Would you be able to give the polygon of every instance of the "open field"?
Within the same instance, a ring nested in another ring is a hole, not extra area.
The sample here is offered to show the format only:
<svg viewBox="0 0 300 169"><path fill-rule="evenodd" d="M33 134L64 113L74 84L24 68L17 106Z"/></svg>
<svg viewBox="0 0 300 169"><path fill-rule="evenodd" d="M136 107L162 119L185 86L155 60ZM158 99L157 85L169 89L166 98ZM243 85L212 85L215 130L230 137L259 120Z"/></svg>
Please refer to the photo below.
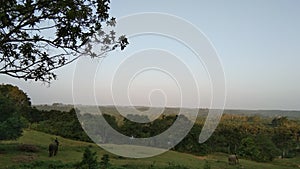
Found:
<svg viewBox="0 0 300 169"><path fill-rule="evenodd" d="M5 168L9 166L22 164L23 163L29 163L37 161L46 161L56 163L56 162L69 163L75 163L80 161L85 148L89 146L92 150L97 152L99 161L103 154L109 154L112 165L127 166L135 166L138 168L147 168L151 166L163 167L172 164L185 166L192 169L202 169L206 160L212 169L229 169L234 168L257 169L285 169L300 168L300 158L298 157L290 159L277 159L270 163L259 163L247 160L241 159L239 166L231 166L227 164L227 154L217 153L206 156L198 156L170 151L161 155L149 158L141 159L136 159L122 158L108 153L94 144L67 139L57 136L61 144L58 155L49 159L47 149L48 145L56 136L43 133L31 130L25 130L22 137L15 141L4 141L0 142L0 168ZM40 150L37 152L24 152L17 149L20 144L30 144L35 146Z"/></svg>

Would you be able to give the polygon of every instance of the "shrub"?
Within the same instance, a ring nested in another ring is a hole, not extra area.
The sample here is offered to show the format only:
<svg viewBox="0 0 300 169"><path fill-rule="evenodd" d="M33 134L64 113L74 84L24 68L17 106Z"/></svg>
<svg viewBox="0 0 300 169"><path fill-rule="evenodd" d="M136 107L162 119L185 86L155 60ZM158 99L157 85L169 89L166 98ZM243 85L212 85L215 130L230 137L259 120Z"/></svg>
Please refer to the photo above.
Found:
<svg viewBox="0 0 300 169"><path fill-rule="evenodd" d="M99 167L99 165L97 161L97 157L96 152L92 152L90 149L90 148L87 147L84 152L82 160L77 166L76 168L79 169L98 169Z"/></svg>

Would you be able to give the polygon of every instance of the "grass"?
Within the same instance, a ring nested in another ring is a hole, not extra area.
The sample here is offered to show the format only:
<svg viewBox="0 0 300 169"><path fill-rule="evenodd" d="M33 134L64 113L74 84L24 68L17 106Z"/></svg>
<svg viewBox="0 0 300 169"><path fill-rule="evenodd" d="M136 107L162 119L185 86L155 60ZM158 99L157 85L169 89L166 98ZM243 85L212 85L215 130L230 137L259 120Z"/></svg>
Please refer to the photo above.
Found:
<svg viewBox="0 0 300 169"><path fill-rule="evenodd" d="M120 158L107 152L96 145L91 143L76 141L32 130L25 130L22 137L15 141L0 141L0 168L4 168L8 166L17 165L24 163L28 163L36 161L45 161L54 163L59 161L63 163L75 163L81 161L84 150L88 145L93 151L96 151L100 162L100 160L103 154L109 154L110 158L112 164L125 166L127 165L134 166L138 166L138 168L147 168L152 165L162 167L172 164L185 166L192 169L202 169L207 160L212 169L235 169L239 168L250 169L285 169L300 168L300 157L289 159L276 159L275 161L268 163L259 163L247 160L241 159L239 166L231 166L227 164L227 154L217 153L206 156L201 156L201 157L188 154L169 151L158 156L142 159ZM56 138L57 137L61 144L60 145L58 155L51 158L48 157L48 144ZM39 151L37 152L26 152L20 151L16 148L21 144L30 144L38 147Z"/></svg>

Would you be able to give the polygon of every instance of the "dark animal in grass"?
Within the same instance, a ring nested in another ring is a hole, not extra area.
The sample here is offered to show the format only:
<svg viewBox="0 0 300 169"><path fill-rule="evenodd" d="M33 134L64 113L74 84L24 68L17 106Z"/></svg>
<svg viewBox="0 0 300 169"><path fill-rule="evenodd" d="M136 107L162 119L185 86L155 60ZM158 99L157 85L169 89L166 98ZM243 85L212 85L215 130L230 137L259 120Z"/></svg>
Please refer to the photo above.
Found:
<svg viewBox="0 0 300 169"><path fill-rule="evenodd" d="M228 160L228 162L230 165L234 165L239 164L239 160L236 154L231 154L233 155L229 155Z"/></svg>
<svg viewBox="0 0 300 169"><path fill-rule="evenodd" d="M58 151L59 142L58 142L57 138L56 138L53 143L52 142L49 146L49 157L56 156Z"/></svg>

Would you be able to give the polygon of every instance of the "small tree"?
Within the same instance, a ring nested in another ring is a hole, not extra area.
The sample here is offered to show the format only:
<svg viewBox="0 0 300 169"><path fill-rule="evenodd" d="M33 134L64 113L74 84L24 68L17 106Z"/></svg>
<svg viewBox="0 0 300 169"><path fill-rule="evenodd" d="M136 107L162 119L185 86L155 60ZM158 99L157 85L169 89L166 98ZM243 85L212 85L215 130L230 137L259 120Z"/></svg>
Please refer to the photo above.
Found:
<svg viewBox="0 0 300 169"><path fill-rule="evenodd" d="M243 157L245 157L255 161L264 162L268 161L272 161L275 157L279 155L279 151L272 141L269 137L265 135L260 134L255 137L252 137L250 136L243 139L242 138L241 144L239 148L239 154Z"/></svg>
<svg viewBox="0 0 300 169"><path fill-rule="evenodd" d="M259 155L260 154L259 149L256 145L255 140L253 137L249 136L250 137L247 137L241 140L241 143L238 151L240 156L252 159L253 160L255 160Z"/></svg>
<svg viewBox="0 0 300 169"><path fill-rule="evenodd" d="M289 151L296 147L296 140L295 140L292 132L289 128L284 126L279 126L281 127L277 127L274 129L274 133L272 139L276 146L280 149L282 153L282 157L290 156L288 155Z"/></svg>
<svg viewBox="0 0 300 169"><path fill-rule="evenodd" d="M87 147L84 152L82 160L79 164L77 168L80 169L98 169L99 167L97 160L97 157L96 152L93 152Z"/></svg>

